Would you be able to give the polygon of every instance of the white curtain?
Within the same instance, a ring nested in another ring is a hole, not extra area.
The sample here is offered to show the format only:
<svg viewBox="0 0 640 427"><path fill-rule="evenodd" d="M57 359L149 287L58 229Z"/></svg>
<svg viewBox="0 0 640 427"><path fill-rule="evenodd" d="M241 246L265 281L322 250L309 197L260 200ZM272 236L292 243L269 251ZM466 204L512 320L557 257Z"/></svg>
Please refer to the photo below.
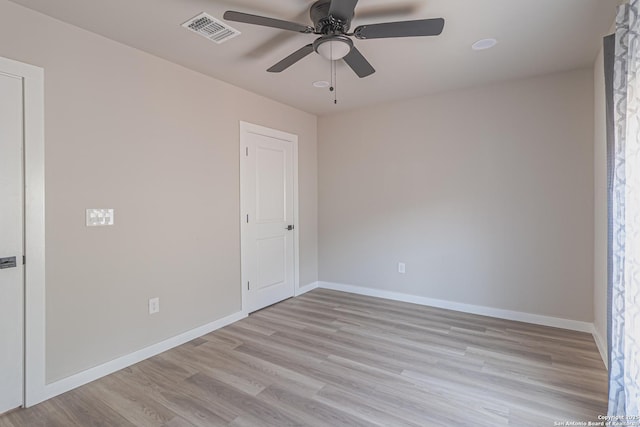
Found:
<svg viewBox="0 0 640 427"><path fill-rule="evenodd" d="M611 160L612 184L610 191L611 232L610 239L610 307L609 402L609 415L621 416L640 415L640 15L640 0L632 0L627 4L620 6L615 37L615 60L613 77L614 127L614 147Z"/></svg>

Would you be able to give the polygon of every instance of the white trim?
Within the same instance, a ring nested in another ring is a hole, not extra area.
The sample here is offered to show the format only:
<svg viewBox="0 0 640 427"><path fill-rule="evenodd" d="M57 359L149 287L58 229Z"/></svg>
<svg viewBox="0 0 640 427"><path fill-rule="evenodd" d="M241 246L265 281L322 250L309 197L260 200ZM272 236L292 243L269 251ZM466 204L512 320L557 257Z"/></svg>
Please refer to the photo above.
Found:
<svg viewBox="0 0 640 427"><path fill-rule="evenodd" d="M293 143L293 183L294 225L294 296L299 295L298 290L300 283L299 256L299 193L298 170L298 135L292 135L295 136Z"/></svg>
<svg viewBox="0 0 640 427"><path fill-rule="evenodd" d="M44 126L44 69L35 66L0 57L0 70L23 79L24 102L25 204L25 255L27 261L25 267L25 388L24 405L29 406L41 401L45 382L45 229Z"/></svg>
<svg viewBox="0 0 640 427"><path fill-rule="evenodd" d="M125 368L202 336L242 319L247 316L242 312L235 313L178 335L129 354L118 358L47 385L41 400L46 400Z"/></svg>
<svg viewBox="0 0 640 427"><path fill-rule="evenodd" d="M608 369L608 358L607 351L608 345L607 347L606 341L601 336L594 324L591 331L603 362L606 368Z"/></svg>
<svg viewBox="0 0 640 427"><path fill-rule="evenodd" d="M412 295L389 291L336 283L319 281L318 287L328 289L381 298L452 310L461 312L529 323L583 332L593 333L593 323L528 313L508 310L484 306L473 305Z"/></svg>
<svg viewBox="0 0 640 427"><path fill-rule="evenodd" d="M317 288L318 288L318 283L320 283L316 281L316 282L311 283L302 287L296 289L295 295L296 297L313 290Z"/></svg>
<svg viewBox="0 0 640 427"><path fill-rule="evenodd" d="M242 261L243 256L242 251L244 240L246 222L245 220L246 210L242 192L243 184L243 177L245 173L245 163L243 160L246 156L246 150L248 145L245 139L247 134L252 133L267 136L292 142L293 150L293 221L294 228L293 232L294 244L294 293L292 296L300 295L297 292L299 285L299 194L298 171L298 135L246 122L239 120L239 132L240 192L240 226L241 264L241 289L242 311L246 314L248 314L246 301L247 297L246 292L247 274L245 270L245 266Z"/></svg>

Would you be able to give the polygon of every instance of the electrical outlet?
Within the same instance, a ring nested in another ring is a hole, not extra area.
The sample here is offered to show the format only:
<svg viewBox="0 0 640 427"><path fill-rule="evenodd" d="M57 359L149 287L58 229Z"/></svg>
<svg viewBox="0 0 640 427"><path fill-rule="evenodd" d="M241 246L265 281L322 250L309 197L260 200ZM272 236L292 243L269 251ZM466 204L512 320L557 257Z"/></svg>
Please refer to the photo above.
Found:
<svg viewBox="0 0 640 427"><path fill-rule="evenodd" d="M401 262L399 262L398 265L398 272L402 274L405 274L406 272L406 268L405 263Z"/></svg>
<svg viewBox="0 0 640 427"><path fill-rule="evenodd" d="M149 314L154 314L160 312L159 297L155 297L157 298L150 298L148 302Z"/></svg>

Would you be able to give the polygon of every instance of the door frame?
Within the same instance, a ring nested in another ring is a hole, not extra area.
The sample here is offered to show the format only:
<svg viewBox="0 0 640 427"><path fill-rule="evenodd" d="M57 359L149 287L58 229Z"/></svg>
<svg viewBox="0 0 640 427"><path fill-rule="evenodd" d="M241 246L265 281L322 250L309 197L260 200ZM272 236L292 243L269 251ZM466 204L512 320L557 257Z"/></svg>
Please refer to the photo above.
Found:
<svg viewBox="0 0 640 427"><path fill-rule="evenodd" d="M24 274L24 385L23 407L31 406L45 399L45 321L45 208L44 137L44 72L42 68L5 58L0 57L0 72L18 77L23 81L23 110L24 130L23 134L24 164L24 251L26 259Z"/></svg>
<svg viewBox="0 0 640 427"><path fill-rule="evenodd" d="M242 121L239 121L239 128L240 132L239 145L240 177L240 249L241 279L240 283L241 289L241 310L243 314L248 315L247 304L247 290L245 284L247 280L246 266L244 262L243 246L246 230L246 213L243 189L243 184L246 162L242 160L246 158L247 136L250 134L256 134L286 140L292 142L293 152L293 216L294 274L294 296L299 295L299 210L298 163L298 136L290 133Z"/></svg>

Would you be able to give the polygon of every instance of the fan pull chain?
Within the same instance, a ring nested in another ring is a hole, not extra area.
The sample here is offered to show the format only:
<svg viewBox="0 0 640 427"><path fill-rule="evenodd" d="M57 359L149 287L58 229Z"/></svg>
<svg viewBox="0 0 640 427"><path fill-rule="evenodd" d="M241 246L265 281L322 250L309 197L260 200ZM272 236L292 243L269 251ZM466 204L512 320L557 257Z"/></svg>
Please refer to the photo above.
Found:
<svg viewBox="0 0 640 427"><path fill-rule="evenodd" d="M330 92L333 92L334 96L334 104L337 104L337 81L336 62L338 61L332 60L330 62L330 66L331 84L329 88ZM330 44L331 56L332 58L333 56L333 44Z"/></svg>
<svg viewBox="0 0 640 427"><path fill-rule="evenodd" d="M336 62L338 61L332 61L333 69L333 79L332 77L334 90L333 92L334 94L334 104L337 104L337 67Z"/></svg>
<svg viewBox="0 0 640 427"><path fill-rule="evenodd" d="M334 92L334 88L333 73L334 61L330 60L329 62L330 66L330 79L331 83L329 88L330 92ZM331 56L333 53L333 47L334 46L330 45L331 52Z"/></svg>

